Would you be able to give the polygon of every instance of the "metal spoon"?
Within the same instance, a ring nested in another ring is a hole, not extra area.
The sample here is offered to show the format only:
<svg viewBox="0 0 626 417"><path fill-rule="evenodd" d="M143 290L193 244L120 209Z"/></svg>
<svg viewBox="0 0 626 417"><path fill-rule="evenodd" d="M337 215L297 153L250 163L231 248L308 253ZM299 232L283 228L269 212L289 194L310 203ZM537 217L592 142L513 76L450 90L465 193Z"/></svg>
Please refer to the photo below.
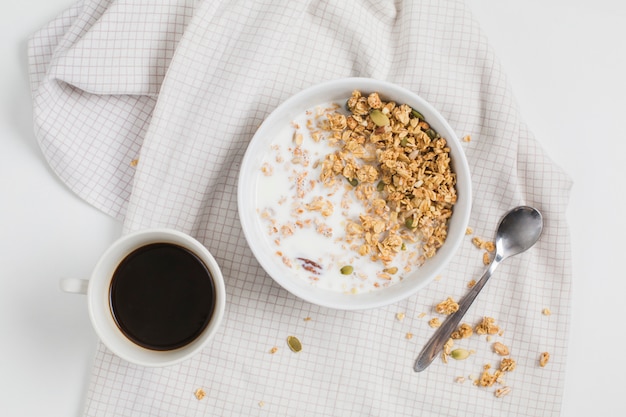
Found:
<svg viewBox="0 0 626 417"><path fill-rule="evenodd" d="M493 260L481 278L459 304L459 309L449 317L433 336L420 353L414 365L414 370L419 373L428 367L459 324L461 320L498 265L506 258L522 253L533 246L542 234L543 222L541 213L533 207L521 206L513 209L506 213L499 224L496 235L496 252Z"/></svg>

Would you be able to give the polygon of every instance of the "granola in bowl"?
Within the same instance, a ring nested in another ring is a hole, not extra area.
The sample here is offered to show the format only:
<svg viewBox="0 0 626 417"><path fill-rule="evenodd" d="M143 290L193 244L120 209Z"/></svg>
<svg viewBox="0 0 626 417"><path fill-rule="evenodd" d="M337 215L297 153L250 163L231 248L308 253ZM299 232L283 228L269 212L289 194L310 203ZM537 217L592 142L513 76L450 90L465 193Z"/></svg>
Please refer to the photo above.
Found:
<svg viewBox="0 0 626 417"><path fill-rule="evenodd" d="M468 167L460 143L443 118L429 105L413 93L389 83L368 79L355 78L329 82L311 88L291 98L269 116L254 136L242 164L238 192L240 217L246 238L257 259L270 276L289 291L310 302L340 309L360 309L385 305L409 296L435 277L440 269L450 260L465 232L470 209L471 191Z"/></svg>

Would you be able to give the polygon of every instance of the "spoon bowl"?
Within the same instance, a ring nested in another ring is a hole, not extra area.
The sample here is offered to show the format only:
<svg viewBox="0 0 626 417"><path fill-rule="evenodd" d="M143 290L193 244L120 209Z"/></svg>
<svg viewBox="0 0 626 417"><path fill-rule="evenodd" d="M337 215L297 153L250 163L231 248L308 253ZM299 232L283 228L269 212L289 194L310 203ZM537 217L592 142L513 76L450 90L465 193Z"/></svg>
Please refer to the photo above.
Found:
<svg viewBox="0 0 626 417"><path fill-rule="evenodd" d="M500 255L502 260L521 253L527 250L535 244L541 235L543 228L543 221L541 213L537 209L527 206L520 206L509 211L502 219L499 224L496 236L496 256Z"/></svg>
<svg viewBox="0 0 626 417"><path fill-rule="evenodd" d="M507 212L500 221L496 234L496 255L481 278L461 301L458 310L450 316L435 333L420 353L413 368L417 372L422 371L428 367L459 324L461 320L500 262L507 258L521 253L529 249L538 241L543 229L543 219L541 214L537 209L527 206L519 206Z"/></svg>

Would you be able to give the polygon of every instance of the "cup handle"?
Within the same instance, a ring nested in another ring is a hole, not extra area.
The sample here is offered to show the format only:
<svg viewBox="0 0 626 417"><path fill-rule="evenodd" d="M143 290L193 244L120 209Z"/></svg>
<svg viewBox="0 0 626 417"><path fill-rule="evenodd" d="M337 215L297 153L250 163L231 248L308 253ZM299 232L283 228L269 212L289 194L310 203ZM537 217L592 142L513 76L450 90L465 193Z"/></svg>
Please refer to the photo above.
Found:
<svg viewBox="0 0 626 417"><path fill-rule="evenodd" d="M89 280L70 278L65 278L60 281L60 286L61 290L68 293L83 294L87 294L88 284L89 286Z"/></svg>

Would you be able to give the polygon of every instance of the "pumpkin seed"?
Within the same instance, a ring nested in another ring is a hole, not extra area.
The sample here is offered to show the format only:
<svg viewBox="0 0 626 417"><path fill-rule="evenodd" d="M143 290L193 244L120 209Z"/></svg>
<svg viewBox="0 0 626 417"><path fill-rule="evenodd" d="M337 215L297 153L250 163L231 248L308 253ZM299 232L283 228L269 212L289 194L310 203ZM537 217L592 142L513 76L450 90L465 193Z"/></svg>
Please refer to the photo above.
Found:
<svg viewBox="0 0 626 417"><path fill-rule="evenodd" d="M352 274L354 269L353 266L349 265L344 265L340 270L341 274L345 275L349 275Z"/></svg>
<svg viewBox="0 0 626 417"><path fill-rule="evenodd" d="M350 179L346 177L346 179L349 183L351 185L355 187L359 184L357 183L359 183L357 178L354 178Z"/></svg>
<svg viewBox="0 0 626 417"><path fill-rule="evenodd" d="M434 130L429 128L425 132L430 138L431 139L436 139L440 137L438 133Z"/></svg>
<svg viewBox="0 0 626 417"><path fill-rule="evenodd" d="M414 221L412 217L408 218L407 218L405 222L405 226L410 229L413 229L415 227L413 223L414 223Z"/></svg>
<svg viewBox="0 0 626 417"><path fill-rule="evenodd" d="M370 112L370 117L373 122L378 126L388 126L390 123L389 118L383 113L379 110L375 109Z"/></svg>
<svg viewBox="0 0 626 417"><path fill-rule="evenodd" d="M400 145L404 147L408 144L408 140L405 136L405 138L402 138L400 142Z"/></svg>
<svg viewBox="0 0 626 417"><path fill-rule="evenodd" d="M287 341L287 343L290 349L294 352L300 352L302 349L302 345L298 338L294 336L288 336Z"/></svg>
<svg viewBox="0 0 626 417"><path fill-rule="evenodd" d="M411 114L413 116L421 120L425 120L424 116L421 113L414 109L412 109Z"/></svg>
<svg viewBox="0 0 626 417"><path fill-rule="evenodd" d="M463 360L469 357L470 353L468 350L459 348L452 351L451 351L450 355L453 359L458 360Z"/></svg>
<svg viewBox="0 0 626 417"><path fill-rule="evenodd" d="M376 188L377 188L377 192L378 190L379 192L384 190L384 187L385 185L383 181L379 181Z"/></svg>

